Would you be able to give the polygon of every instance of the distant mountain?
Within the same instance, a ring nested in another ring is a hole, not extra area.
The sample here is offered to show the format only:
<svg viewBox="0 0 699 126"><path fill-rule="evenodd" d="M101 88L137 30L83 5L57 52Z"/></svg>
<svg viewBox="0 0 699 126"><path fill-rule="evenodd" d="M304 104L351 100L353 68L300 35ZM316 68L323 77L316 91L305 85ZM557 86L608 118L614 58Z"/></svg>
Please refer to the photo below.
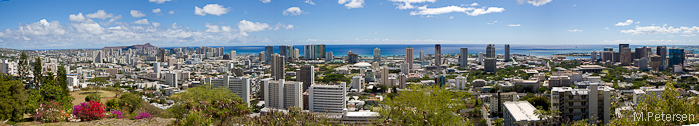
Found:
<svg viewBox="0 0 699 126"><path fill-rule="evenodd" d="M154 46L149 43L145 43L147 44L139 45L126 46L112 47L104 47L103 50L113 49L117 50L118 49L124 50L133 49L150 49L148 48L152 49L159 48L159 47Z"/></svg>

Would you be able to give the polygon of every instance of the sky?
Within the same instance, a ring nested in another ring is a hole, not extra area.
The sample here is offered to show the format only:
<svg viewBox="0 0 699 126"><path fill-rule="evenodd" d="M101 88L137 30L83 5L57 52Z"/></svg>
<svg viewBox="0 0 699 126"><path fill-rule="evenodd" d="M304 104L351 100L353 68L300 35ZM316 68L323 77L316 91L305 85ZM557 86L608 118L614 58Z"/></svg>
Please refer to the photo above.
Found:
<svg viewBox="0 0 699 126"><path fill-rule="evenodd" d="M158 47L235 46L321 44L487 44L576 45L604 44L613 45L621 43L659 45L697 45L699 41L699 16L697 16L699 1L695 0L518 0L223 0L219 1L205 0L1 0L0 5L0 48L27 49L58 49L99 48L107 46L122 46L149 43Z"/></svg>

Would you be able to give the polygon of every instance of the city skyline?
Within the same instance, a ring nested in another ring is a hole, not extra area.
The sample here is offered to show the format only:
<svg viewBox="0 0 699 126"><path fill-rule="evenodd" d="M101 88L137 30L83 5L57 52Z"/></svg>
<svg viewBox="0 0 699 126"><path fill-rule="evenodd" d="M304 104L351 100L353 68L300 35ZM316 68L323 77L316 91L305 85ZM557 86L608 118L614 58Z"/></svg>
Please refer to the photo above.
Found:
<svg viewBox="0 0 699 126"><path fill-rule="evenodd" d="M232 1L182 1L160 0L100 1L25 1L12 0L0 2L0 16L7 17L0 22L0 44L3 48L24 49L54 49L99 48L107 46L120 46L149 43L159 47L196 46L238 46L332 44L338 43L355 44L469 44L483 43L504 44L564 44L573 45L629 43L639 45L688 45L697 43L696 39L699 28L696 23L698 18L690 15L698 9L690 5L696 5L697 1L599 1L522 0L504 1L471 1L419 0L411 1L397 0L375 1L353 0L325 1L313 0L275 1L268 0ZM659 8L649 10L644 8Z"/></svg>

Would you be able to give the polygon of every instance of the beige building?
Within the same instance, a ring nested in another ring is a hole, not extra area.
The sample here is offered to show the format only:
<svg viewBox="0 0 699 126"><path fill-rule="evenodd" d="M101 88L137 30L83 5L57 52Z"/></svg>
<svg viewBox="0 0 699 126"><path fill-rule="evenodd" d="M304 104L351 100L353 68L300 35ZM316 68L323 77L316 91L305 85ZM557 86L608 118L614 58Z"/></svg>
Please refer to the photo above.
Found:
<svg viewBox="0 0 699 126"><path fill-rule="evenodd" d="M496 114L500 112L501 111L497 108L503 106L500 106L499 101L498 99L503 100L500 102L505 103L503 102L519 101L520 99L519 94L518 96L516 92L508 92L504 93L500 93L500 97L499 97L496 95L490 97L490 111L492 114Z"/></svg>
<svg viewBox="0 0 699 126"><path fill-rule="evenodd" d="M561 116L565 119L569 119L573 121L585 119L589 119L590 122L596 122L597 119L604 123L608 123L611 118L610 116L611 110L610 112L611 103L610 101L612 92L614 91L614 87L591 85L586 89L574 89L570 87L554 87L551 92L551 105L550 109L557 110L561 112Z"/></svg>

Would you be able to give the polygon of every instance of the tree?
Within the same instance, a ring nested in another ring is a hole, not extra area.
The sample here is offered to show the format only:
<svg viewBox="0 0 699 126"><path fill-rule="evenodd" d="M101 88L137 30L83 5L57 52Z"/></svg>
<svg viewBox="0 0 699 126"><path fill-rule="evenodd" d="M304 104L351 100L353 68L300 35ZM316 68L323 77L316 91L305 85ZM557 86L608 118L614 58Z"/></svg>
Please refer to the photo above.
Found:
<svg viewBox="0 0 699 126"><path fill-rule="evenodd" d="M385 98L382 104L384 105L379 111L382 116L379 120L386 120L383 122L389 125L470 125L469 122L465 121L463 117L455 114L459 109L465 109L468 101L463 99L472 97L469 93L463 92L453 92L437 86L429 86L425 87L415 86L411 86L412 91L403 91L398 93L398 95L393 98Z"/></svg>
<svg viewBox="0 0 699 126"><path fill-rule="evenodd" d="M666 83L664 92L658 96L649 96L637 104L633 111L637 114L638 113L644 113L644 117L647 113L658 114L665 113L662 115L668 114L672 114L672 120L658 120L654 119L640 120L632 120L627 118L634 118L636 117L631 117L615 118L610 121L609 125L678 125L682 125L695 124L699 123L699 120L695 119L699 116L699 107L695 104L699 103L699 99L694 98L692 99L686 98L682 98L679 93L677 93L674 86L674 82L668 82ZM683 115L687 115L693 120L687 119L677 119L675 115L685 116ZM627 115L631 116L635 114L630 112L625 112L620 115ZM649 95L654 95L652 94L646 94Z"/></svg>
<svg viewBox="0 0 699 126"><path fill-rule="evenodd" d="M94 87L95 93L97 93L97 89L106 83L107 83L105 79L104 78L96 77L94 78L93 78L87 81L90 82L91 82L95 83L93 87Z"/></svg>
<svg viewBox="0 0 699 126"><path fill-rule="evenodd" d="M28 63L26 51L22 51L21 55L20 56L19 64L18 65L18 69L17 69L19 73L21 80L19 81L23 83L27 78L28 70L28 66L26 66L30 63ZM32 87L30 84L27 84L25 88L26 89L28 89Z"/></svg>
<svg viewBox="0 0 699 126"><path fill-rule="evenodd" d="M33 65L34 79L33 83L34 83L31 88L40 88L40 83L42 79L42 62L40 57L37 57L35 63Z"/></svg>
<svg viewBox="0 0 699 126"><path fill-rule="evenodd" d="M541 121L540 123L544 125L555 125L560 124L560 117L559 115L561 112L557 110L544 110L539 107L538 109L534 111L534 113Z"/></svg>
<svg viewBox="0 0 699 126"><path fill-rule="evenodd" d="M26 108L25 104L27 100L26 92L20 80L11 80L11 76L6 76L0 75L0 102L0 115L0 119L8 119L14 122L21 121Z"/></svg>

